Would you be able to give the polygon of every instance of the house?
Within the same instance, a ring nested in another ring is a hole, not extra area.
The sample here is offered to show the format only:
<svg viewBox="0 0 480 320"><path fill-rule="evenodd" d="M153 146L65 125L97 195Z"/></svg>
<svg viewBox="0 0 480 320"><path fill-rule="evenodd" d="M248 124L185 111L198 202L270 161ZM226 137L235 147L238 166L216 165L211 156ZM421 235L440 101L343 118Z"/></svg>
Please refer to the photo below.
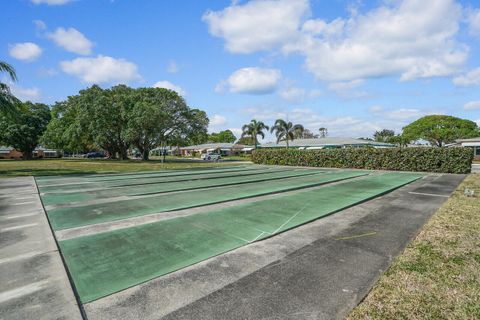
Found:
<svg viewBox="0 0 480 320"><path fill-rule="evenodd" d="M49 149L44 148L40 146L33 151L33 157L36 158L58 158L62 157L62 153L60 151ZM2 146L0 146L0 159L18 159L23 158L23 153L17 150L12 147Z"/></svg>
<svg viewBox="0 0 480 320"><path fill-rule="evenodd" d="M4 146L0 146L0 159L15 159L22 158L23 156L22 152L18 151L11 147Z"/></svg>
<svg viewBox="0 0 480 320"><path fill-rule="evenodd" d="M457 144L461 145L463 147L469 147L473 149L474 155L474 159L476 160L480 160L480 137L476 137L478 138L462 139L460 139L456 140Z"/></svg>
<svg viewBox="0 0 480 320"><path fill-rule="evenodd" d="M206 143L208 144L203 144L184 147L180 147L180 152L182 156L194 156L199 154L208 153L218 153L224 156L236 155L248 151L243 149L247 146L231 143Z"/></svg>
<svg viewBox="0 0 480 320"><path fill-rule="evenodd" d="M300 139L296 139L292 141L289 141L289 147L299 149L311 150L318 149L331 149L335 148L358 147L388 148L396 146L393 144L385 143L368 140L350 138L330 137L326 137L324 138ZM285 148L286 146L285 140L277 143L270 142L262 145L261 148Z"/></svg>

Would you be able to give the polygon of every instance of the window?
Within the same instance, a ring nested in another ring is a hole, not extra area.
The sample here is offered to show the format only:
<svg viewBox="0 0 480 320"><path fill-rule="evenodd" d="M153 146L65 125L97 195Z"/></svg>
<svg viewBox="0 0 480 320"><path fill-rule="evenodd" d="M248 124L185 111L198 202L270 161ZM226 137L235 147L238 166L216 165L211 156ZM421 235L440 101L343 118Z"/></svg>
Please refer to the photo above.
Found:
<svg viewBox="0 0 480 320"><path fill-rule="evenodd" d="M476 156L480 156L480 146L476 146L478 147L475 147L475 154Z"/></svg>

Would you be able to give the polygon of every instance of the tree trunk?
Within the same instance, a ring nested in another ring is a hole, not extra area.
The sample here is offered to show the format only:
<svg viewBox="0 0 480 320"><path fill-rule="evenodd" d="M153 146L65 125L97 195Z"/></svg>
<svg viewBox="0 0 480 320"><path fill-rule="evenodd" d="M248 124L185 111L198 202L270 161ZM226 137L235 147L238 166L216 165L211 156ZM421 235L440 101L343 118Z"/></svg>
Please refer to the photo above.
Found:
<svg viewBox="0 0 480 320"><path fill-rule="evenodd" d="M149 150L143 150L142 155L142 160L147 161L149 160Z"/></svg>
<svg viewBox="0 0 480 320"><path fill-rule="evenodd" d="M32 160L33 158L33 151L31 150L27 150L23 152L23 158L26 160Z"/></svg>
<svg viewBox="0 0 480 320"><path fill-rule="evenodd" d="M289 141L287 137L286 142L286 147L288 150L289 146Z"/></svg>

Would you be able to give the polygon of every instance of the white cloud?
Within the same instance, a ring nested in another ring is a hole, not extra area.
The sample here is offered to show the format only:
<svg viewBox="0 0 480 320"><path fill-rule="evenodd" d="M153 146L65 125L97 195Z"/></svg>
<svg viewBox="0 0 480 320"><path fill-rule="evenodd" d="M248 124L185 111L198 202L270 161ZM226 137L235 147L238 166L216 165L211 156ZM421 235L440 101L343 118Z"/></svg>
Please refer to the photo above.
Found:
<svg viewBox="0 0 480 320"><path fill-rule="evenodd" d="M172 83L168 81L159 81L153 85L153 87L158 88L163 88L175 91L176 92L181 96L184 97L188 94L187 93L184 89L179 86L175 85Z"/></svg>
<svg viewBox="0 0 480 320"><path fill-rule="evenodd" d="M292 103L293 104L298 104L302 103L305 99L306 94L306 90L302 88L294 87L287 87L282 89L279 93L280 97L288 102Z"/></svg>
<svg viewBox="0 0 480 320"><path fill-rule="evenodd" d="M474 122L476 122L479 127L480 125L480 119L478 119Z"/></svg>
<svg viewBox="0 0 480 320"><path fill-rule="evenodd" d="M41 90L36 87L29 88L25 88L15 85L11 85L10 87L13 95L23 102L27 101L36 102L40 102L41 98Z"/></svg>
<svg viewBox="0 0 480 320"><path fill-rule="evenodd" d="M469 48L465 45L459 43L455 40L462 17L462 6L453 0L437 0L433 1L415 0L382 1L382 5L363 14L351 9L350 17L326 21L319 19L306 20L310 10L308 1L264 1L254 0L242 5L233 5L217 12L207 12L202 19L209 25L210 33L224 39L227 50L236 53L249 53L265 50L279 50L285 54L296 53L305 56L305 68L315 75L318 80L329 82L340 82L388 76L399 76L402 81L431 77L449 76L458 72L468 58Z"/></svg>
<svg viewBox="0 0 480 320"><path fill-rule="evenodd" d="M464 105L464 109L469 110L476 110L480 109L480 101L473 101L469 102Z"/></svg>
<svg viewBox="0 0 480 320"><path fill-rule="evenodd" d="M41 20L34 20L33 23L35 24L35 28L39 31L42 31L47 29L47 25Z"/></svg>
<svg viewBox="0 0 480 320"><path fill-rule="evenodd" d="M371 106L369 109L369 110L371 113L376 114L382 112L384 109L384 107L379 105L374 105L376 106Z"/></svg>
<svg viewBox="0 0 480 320"><path fill-rule="evenodd" d="M241 128L229 128L228 130L232 131L232 132L237 138L241 137L241 136L243 132Z"/></svg>
<svg viewBox="0 0 480 320"><path fill-rule="evenodd" d="M406 120L411 119L418 118L424 115L425 115L425 113L418 109L410 108L403 108L397 110L389 111L385 113L386 118L393 120Z"/></svg>
<svg viewBox="0 0 480 320"><path fill-rule="evenodd" d="M36 44L31 42L27 42L23 43L17 43L9 46L9 53L13 58L24 61L29 62L35 61L42 53L42 49Z"/></svg>
<svg viewBox="0 0 480 320"><path fill-rule="evenodd" d="M226 117L216 114L214 114L211 118L210 116L210 120L209 124L213 126L219 126L224 125L228 122L227 121Z"/></svg>
<svg viewBox="0 0 480 320"><path fill-rule="evenodd" d="M475 9L477 10L471 10L468 14L469 31L471 35L476 36L480 36L480 9Z"/></svg>
<svg viewBox="0 0 480 320"><path fill-rule="evenodd" d="M314 89L309 92L309 97L314 98L321 96L324 93L320 90L318 89Z"/></svg>
<svg viewBox="0 0 480 320"><path fill-rule="evenodd" d="M170 61L167 67L167 72L170 73L174 74L179 72L180 69L176 62L172 60L173 61Z"/></svg>
<svg viewBox="0 0 480 320"><path fill-rule="evenodd" d="M74 0L31 0L31 2L38 5L39 4L56 5L63 5L73 1Z"/></svg>
<svg viewBox="0 0 480 320"><path fill-rule="evenodd" d="M363 90L353 90L359 87L364 84L365 81L362 79L358 79L354 80L341 82L335 82L328 85L328 89L336 93L339 97L347 99L351 99L360 98L368 96L367 92Z"/></svg>
<svg viewBox="0 0 480 320"><path fill-rule="evenodd" d="M480 85L480 68L476 68L463 75L458 76L453 79L453 83L458 86L469 86Z"/></svg>
<svg viewBox="0 0 480 320"><path fill-rule="evenodd" d="M276 69L268 69L262 68L251 67L247 68L243 68L236 71L230 76L226 82L222 82L217 86L216 91L220 91L224 85L228 85L230 92L250 94L267 94L275 91L281 78L281 72Z"/></svg>
<svg viewBox="0 0 480 320"><path fill-rule="evenodd" d="M59 46L70 52L82 55L89 55L94 44L80 32L74 28L69 28L67 29L59 27L53 32L48 34L47 37L51 39Z"/></svg>
<svg viewBox="0 0 480 320"><path fill-rule="evenodd" d="M302 20L310 12L308 0L281 0L277 1L269 0L254 0L242 5L233 4L221 11L209 11L204 14L202 19L208 24L209 32L214 36L223 38L226 42L225 46L227 50L233 53L250 53L263 50L269 50L282 45L286 42L294 40L297 36L298 28Z"/></svg>
<svg viewBox="0 0 480 320"><path fill-rule="evenodd" d="M118 59L107 56L98 55L96 58L78 58L67 61L62 61L60 64L62 71L68 74L75 76L85 83L91 84L98 83L128 83L132 81L141 79L135 64L124 59Z"/></svg>

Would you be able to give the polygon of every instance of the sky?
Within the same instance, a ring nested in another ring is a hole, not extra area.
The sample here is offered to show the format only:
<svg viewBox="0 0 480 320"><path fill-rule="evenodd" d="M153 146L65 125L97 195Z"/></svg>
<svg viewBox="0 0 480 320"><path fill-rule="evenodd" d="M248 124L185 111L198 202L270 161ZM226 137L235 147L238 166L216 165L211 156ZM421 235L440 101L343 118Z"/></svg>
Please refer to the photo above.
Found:
<svg viewBox="0 0 480 320"><path fill-rule="evenodd" d="M206 110L210 120L209 132L231 129L239 138L242 126L253 118L271 125L279 118L302 124L314 133L321 127L327 127L330 136L347 137L371 137L375 131L386 128L400 132L403 126L427 114L447 114L475 121L480 125L480 7L479 1L429 0L287 0L215 1L180 0L173 1L131 0L4 0L1 4L0 60L10 63L17 71L18 81L9 85L19 99L52 104L94 84L107 88L117 84L126 84L132 87L162 87L175 90L185 98L189 106ZM264 141L274 140L269 133Z"/></svg>

